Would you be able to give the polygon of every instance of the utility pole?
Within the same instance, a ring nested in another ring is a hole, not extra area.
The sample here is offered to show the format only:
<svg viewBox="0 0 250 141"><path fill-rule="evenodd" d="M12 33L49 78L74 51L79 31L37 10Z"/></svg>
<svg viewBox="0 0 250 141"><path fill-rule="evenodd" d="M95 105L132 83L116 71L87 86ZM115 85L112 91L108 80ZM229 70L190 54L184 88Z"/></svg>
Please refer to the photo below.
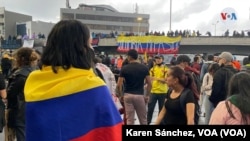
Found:
<svg viewBox="0 0 250 141"><path fill-rule="evenodd" d="M169 26L169 30L171 33L172 30L171 28L172 24L171 26L172 22L172 0L170 0L170 13Z"/></svg>
<svg viewBox="0 0 250 141"><path fill-rule="evenodd" d="M69 3L69 0L66 0L66 8L72 9L71 8L71 7Z"/></svg>
<svg viewBox="0 0 250 141"><path fill-rule="evenodd" d="M138 14L139 7L138 6L136 2L135 9L135 13Z"/></svg>
<svg viewBox="0 0 250 141"><path fill-rule="evenodd" d="M143 19L142 17L138 17L137 19L138 23L138 37L140 34L141 23Z"/></svg>
<svg viewBox="0 0 250 141"><path fill-rule="evenodd" d="M219 22L220 21L217 21L211 25L214 25L214 36L216 36L216 27Z"/></svg>

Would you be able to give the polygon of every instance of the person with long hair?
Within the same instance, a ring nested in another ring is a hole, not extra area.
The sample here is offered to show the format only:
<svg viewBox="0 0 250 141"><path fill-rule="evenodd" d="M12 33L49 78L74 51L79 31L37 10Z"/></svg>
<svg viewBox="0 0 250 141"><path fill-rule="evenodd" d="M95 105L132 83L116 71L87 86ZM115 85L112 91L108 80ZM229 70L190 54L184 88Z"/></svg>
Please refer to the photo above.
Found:
<svg viewBox="0 0 250 141"><path fill-rule="evenodd" d="M38 57L34 50L30 48L26 47L21 47L23 48L19 48L15 54L15 68L16 68L10 76L8 80L7 93L7 107L8 111L7 120L7 126L15 131L17 141L22 141L26 140L25 133L26 135L25 129L26 127L25 108L24 87L27 78L31 72L35 70L34 67L36 65L35 63L38 58Z"/></svg>
<svg viewBox="0 0 250 141"><path fill-rule="evenodd" d="M195 100L199 98L193 93L194 88L193 85L194 82L192 77L190 73L185 72L181 67L177 66L172 66L167 73L166 83L171 91L170 90L167 94L164 105L159 114L155 123L157 125L163 124L164 125L178 125L176 124L183 125L194 125L195 123L194 119L195 113ZM185 92L183 91L187 91L187 94L184 101L185 101L185 112L183 112L181 102L181 95Z"/></svg>
<svg viewBox="0 0 250 141"><path fill-rule="evenodd" d="M210 119L211 114L213 110L213 106L211 102L210 103L209 98L211 94L213 81L213 77L215 73L220 67L218 63L213 63L208 66L208 72L206 73L205 74L203 78L201 89L201 96L203 97L204 95L204 98L202 98L201 99L202 106L204 110L205 117L204 117L205 119L204 124L208 124Z"/></svg>
<svg viewBox="0 0 250 141"><path fill-rule="evenodd" d="M234 74L230 80L228 90L228 97L227 99L220 102L219 103L213 111L210 120L209 124L212 125L249 125L250 123L250 107L249 109L250 101L250 74L246 72L240 72L235 74Z"/></svg>
<svg viewBox="0 0 250 141"><path fill-rule="evenodd" d="M41 68L31 73L26 82L24 91L26 103L26 141L53 141L84 140L121 141L122 119L110 95L110 92L104 81L94 73L94 52L91 46L91 42L90 31L87 25L84 24L77 20L61 20L54 26L48 36L47 42L41 58Z"/></svg>

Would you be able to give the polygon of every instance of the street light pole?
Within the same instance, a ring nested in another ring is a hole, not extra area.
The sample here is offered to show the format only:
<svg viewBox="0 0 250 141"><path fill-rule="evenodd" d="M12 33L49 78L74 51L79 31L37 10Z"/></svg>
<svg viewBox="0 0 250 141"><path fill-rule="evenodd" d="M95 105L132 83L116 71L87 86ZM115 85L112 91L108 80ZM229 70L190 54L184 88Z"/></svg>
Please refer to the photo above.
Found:
<svg viewBox="0 0 250 141"><path fill-rule="evenodd" d="M220 21L215 21L217 22L211 25L214 25L214 36L216 36L216 26L219 22Z"/></svg>
<svg viewBox="0 0 250 141"><path fill-rule="evenodd" d="M142 17L138 17L137 19L138 23L138 37L140 32L141 21L144 19Z"/></svg>
<svg viewBox="0 0 250 141"><path fill-rule="evenodd" d="M170 33L172 29L171 28L172 24L171 26L172 22L172 0L170 0L170 20L169 27Z"/></svg>

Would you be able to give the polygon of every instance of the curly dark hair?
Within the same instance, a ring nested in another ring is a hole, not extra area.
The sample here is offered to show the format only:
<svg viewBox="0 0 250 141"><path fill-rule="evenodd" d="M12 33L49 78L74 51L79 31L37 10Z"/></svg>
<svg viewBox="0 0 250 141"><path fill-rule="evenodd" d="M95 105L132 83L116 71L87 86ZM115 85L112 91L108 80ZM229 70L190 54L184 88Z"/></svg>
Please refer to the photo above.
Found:
<svg viewBox="0 0 250 141"><path fill-rule="evenodd" d="M30 48L26 47L22 47L18 49L15 55L16 63L16 67L29 66L33 64L31 63L38 59L38 57L34 50Z"/></svg>

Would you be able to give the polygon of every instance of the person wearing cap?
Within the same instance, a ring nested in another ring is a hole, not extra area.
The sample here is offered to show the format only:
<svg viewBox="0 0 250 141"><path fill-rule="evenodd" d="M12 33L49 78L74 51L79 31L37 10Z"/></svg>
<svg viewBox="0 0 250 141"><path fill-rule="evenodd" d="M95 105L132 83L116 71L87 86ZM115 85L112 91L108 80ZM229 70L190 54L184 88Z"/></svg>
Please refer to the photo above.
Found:
<svg viewBox="0 0 250 141"><path fill-rule="evenodd" d="M230 79L234 74L238 72L233 66L232 62L233 60L233 55L229 52L222 52L218 57L218 62L220 66L220 69L215 72L213 79L212 90L211 95L209 99L212 104L213 104L214 108L216 107L219 102L226 99L227 95L228 84Z"/></svg>
<svg viewBox="0 0 250 141"><path fill-rule="evenodd" d="M155 64L150 70L150 75L152 82L152 86L149 103L148 104L148 112L147 114L148 126L151 122L155 106L158 101L158 103L159 113L162 108L164 104L164 102L168 88L167 84L166 83L166 79L168 68L167 66L163 64L163 59L165 58L161 55L157 55L153 58L155 58Z"/></svg>
<svg viewBox="0 0 250 141"><path fill-rule="evenodd" d="M194 87L193 92L194 93L196 97L200 97L200 92L201 82L199 77L200 73L199 71L191 67L190 64L191 60L189 56L185 55L179 55L177 59L177 65L179 66L185 70L185 72L191 73L193 77L195 83L193 87Z"/></svg>
<svg viewBox="0 0 250 141"><path fill-rule="evenodd" d="M148 68L147 66L138 62L138 52L134 49L132 49L127 52L128 57L127 58L129 63L125 65L121 68L120 76L119 76L117 84L118 95L120 98L123 90L123 85L124 87L124 95L123 97L125 109L126 119L126 124L129 125L133 125L135 120L135 112L136 112L140 125L147 125L147 118L146 103L148 102L151 88L151 81ZM147 86L147 91L145 96L144 94L144 82L146 82Z"/></svg>

